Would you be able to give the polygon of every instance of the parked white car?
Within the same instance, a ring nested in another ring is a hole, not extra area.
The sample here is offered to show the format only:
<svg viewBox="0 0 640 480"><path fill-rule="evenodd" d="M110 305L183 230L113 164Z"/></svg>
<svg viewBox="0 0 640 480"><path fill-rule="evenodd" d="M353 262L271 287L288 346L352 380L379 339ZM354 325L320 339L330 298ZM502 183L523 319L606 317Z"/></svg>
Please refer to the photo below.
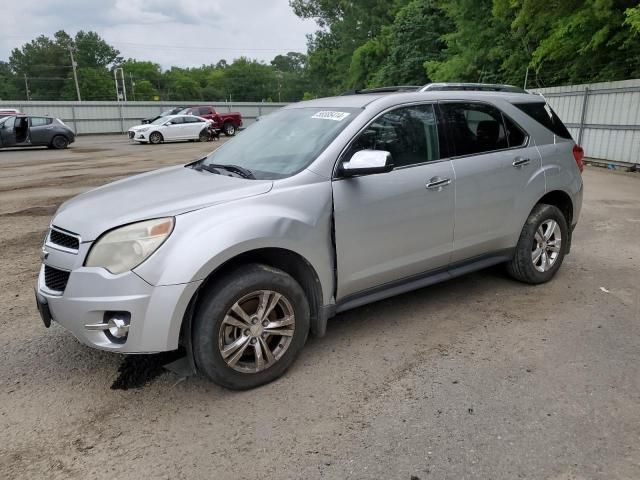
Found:
<svg viewBox="0 0 640 480"><path fill-rule="evenodd" d="M158 144L163 142L189 140L199 140L202 131L213 122L197 116L189 115L171 115L163 117L157 119L150 124L138 125L131 127L128 131L128 135L130 140L142 143Z"/></svg>

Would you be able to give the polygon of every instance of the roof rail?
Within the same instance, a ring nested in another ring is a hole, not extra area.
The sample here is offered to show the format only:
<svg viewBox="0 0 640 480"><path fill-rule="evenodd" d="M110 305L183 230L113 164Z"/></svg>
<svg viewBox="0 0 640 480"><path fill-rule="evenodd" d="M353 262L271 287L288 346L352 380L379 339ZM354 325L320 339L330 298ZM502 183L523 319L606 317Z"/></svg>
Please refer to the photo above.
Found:
<svg viewBox="0 0 640 480"><path fill-rule="evenodd" d="M344 96L362 94L389 93L398 92L404 92L419 91L423 86L407 85L402 85L400 86L388 86L376 88L364 89L358 89L342 93L340 96Z"/></svg>
<svg viewBox="0 0 640 480"><path fill-rule="evenodd" d="M529 93L525 90L515 86L503 84L466 83L432 83L424 86L419 90L420 92L437 91L482 91L499 92L522 93Z"/></svg>

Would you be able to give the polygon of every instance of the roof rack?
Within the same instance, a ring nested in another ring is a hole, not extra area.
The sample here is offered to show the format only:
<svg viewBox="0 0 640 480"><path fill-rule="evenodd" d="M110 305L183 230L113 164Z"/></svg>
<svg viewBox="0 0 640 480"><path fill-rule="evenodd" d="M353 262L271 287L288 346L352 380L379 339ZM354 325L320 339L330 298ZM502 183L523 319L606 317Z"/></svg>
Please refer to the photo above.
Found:
<svg viewBox="0 0 640 480"><path fill-rule="evenodd" d="M403 92L419 91L423 86L407 85L403 85L399 86L388 86L376 88L364 89L358 89L345 92L340 95L341 96L364 94L386 93Z"/></svg>
<svg viewBox="0 0 640 480"><path fill-rule="evenodd" d="M420 88L419 92L438 91L482 91L499 92L522 93L528 93L526 90L512 85L500 84L468 83L431 83Z"/></svg>

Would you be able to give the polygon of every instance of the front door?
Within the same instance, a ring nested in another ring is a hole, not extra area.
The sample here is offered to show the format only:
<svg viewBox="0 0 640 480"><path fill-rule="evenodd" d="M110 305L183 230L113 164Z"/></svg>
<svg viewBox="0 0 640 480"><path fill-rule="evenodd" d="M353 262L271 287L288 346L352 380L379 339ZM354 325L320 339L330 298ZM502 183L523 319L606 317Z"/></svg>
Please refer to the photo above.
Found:
<svg viewBox="0 0 640 480"><path fill-rule="evenodd" d="M8 118L0 127L0 146L4 147L8 147L15 146L16 142L15 135L15 118Z"/></svg>
<svg viewBox="0 0 640 480"><path fill-rule="evenodd" d="M443 102L440 106L446 130L450 137L455 156L452 161L456 173L454 250L451 259L452 263L458 262L488 254L496 254L514 247L532 205L544 194L545 184L540 155L524 130L495 106L483 103L457 102Z"/></svg>
<svg viewBox="0 0 640 480"><path fill-rule="evenodd" d="M340 161L347 161L356 151L364 149L383 150L391 153L395 168L391 172L350 178L335 178L333 182L336 250L337 254L338 286L337 300L379 286L447 266L453 245L454 193L454 172L450 161L442 159L433 104L400 107L379 116L354 140Z"/></svg>

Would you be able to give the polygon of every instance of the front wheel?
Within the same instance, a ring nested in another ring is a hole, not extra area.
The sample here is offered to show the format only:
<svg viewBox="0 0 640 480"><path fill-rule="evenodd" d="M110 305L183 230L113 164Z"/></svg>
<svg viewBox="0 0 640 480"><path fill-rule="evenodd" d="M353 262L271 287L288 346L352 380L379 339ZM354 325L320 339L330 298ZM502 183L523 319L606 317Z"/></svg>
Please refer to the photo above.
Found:
<svg viewBox="0 0 640 480"><path fill-rule="evenodd" d="M149 142L154 145L159 144L163 141L163 137L161 133L157 132L154 132L149 135Z"/></svg>
<svg viewBox="0 0 640 480"><path fill-rule="evenodd" d="M231 122L226 122L223 127L224 132L226 136L234 136L236 133L236 129L235 125Z"/></svg>
<svg viewBox="0 0 640 480"><path fill-rule="evenodd" d="M544 204L539 204L534 207L523 228L517 245L514 257L507 265L507 270L512 277L520 281L531 284L540 284L549 281L558 271L562 263L568 247L568 228L566 219L562 212L555 206Z"/></svg>
<svg viewBox="0 0 640 480"><path fill-rule="evenodd" d="M307 339L310 321L309 305L303 290L293 278L283 271L259 264L241 267L213 284L203 294L203 298L195 314L192 341L194 357L198 369L219 385L236 390L250 389L272 381L281 376L294 361Z"/></svg>

